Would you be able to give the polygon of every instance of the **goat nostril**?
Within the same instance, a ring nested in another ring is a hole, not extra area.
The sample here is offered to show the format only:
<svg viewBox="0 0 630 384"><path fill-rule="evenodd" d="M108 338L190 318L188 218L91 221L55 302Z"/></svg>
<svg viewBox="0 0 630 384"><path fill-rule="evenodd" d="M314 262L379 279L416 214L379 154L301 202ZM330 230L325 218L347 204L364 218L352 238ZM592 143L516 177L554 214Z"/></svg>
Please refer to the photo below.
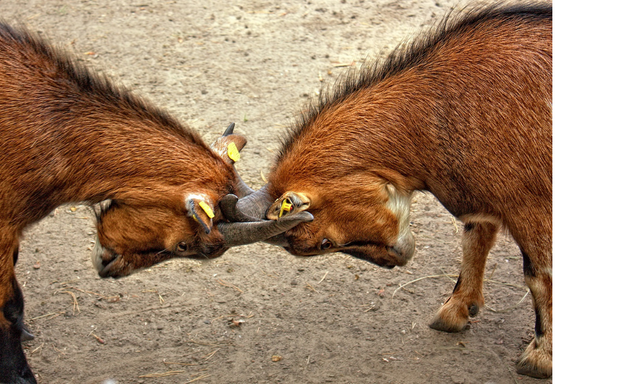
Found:
<svg viewBox="0 0 630 384"><path fill-rule="evenodd" d="M97 271L100 277L104 278L107 277L113 277L112 272L117 269L119 269L116 265L120 263L113 263L117 260L122 256L118 255L112 250L106 247L103 247L100 242L97 236L95 243L93 251L92 259L93 265Z"/></svg>
<svg viewBox="0 0 630 384"><path fill-rule="evenodd" d="M101 256L101 261L103 265L106 265L112 262L114 258L113 256L113 252L107 249L103 249Z"/></svg>
<svg viewBox="0 0 630 384"><path fill-rule="evenodd" d="M113 262L118 258L118 257L119 256L109 249L104 248L102 249L102 253L100 256L100 267L103 268L107 267L109 265Z"/></svg>

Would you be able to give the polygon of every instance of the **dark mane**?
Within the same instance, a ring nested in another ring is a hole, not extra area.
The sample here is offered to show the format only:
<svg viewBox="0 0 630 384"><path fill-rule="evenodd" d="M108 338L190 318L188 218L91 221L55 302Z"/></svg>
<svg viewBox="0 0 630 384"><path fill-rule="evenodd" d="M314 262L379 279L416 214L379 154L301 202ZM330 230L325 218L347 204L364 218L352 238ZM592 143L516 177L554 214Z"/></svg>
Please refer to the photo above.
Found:
<svg viewBox="0 0 630 384"><path fill-rule="evenodd" d="M552 17L552 7L550 3L534 2L530 4L505 5L497 4L486 6L474 6L466 7L460 11L450 12L427 33L418 36L410 42L400 44L384 59L374 59L364 64L360 70L352 70L339 77L332 86L321 93L316 101L311 100L284 137L282 146L276 160L276 164L287 154L297 139L307 131L316 117L325 110L341 103L350 96L355 93L370 87L388 78L415 67L420 67L426 60L427 56L452 36L456 36L483 22L494 19L529 18L543 19Z"/></svg>
<svg viewBox="0 0 630 384"><path fill-rule="evenodd" d="M71 84L76 87L78 93L93 96L95 100L102 100L118 108L131 111L141 119L153 122L165 129L169 130L171 134L188 139L198 145L207 146L198 133L183 125L166 112L152 105L123 86L113 84L108 78L92 71L62 50L54 47L43 39L31 33L23 26L14 29L0 19L0 39L30 49L58 69Z"/></svg>

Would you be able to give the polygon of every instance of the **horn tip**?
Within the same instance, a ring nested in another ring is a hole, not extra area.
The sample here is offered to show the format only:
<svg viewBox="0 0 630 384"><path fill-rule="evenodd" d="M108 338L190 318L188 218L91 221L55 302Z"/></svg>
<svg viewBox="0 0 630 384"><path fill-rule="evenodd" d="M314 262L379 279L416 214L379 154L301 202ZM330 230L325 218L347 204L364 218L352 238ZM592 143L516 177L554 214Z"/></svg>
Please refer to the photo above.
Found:
<svg viewBox="0 0 630 384"><path fill-rule="evenodd" d="M304 211L295 216L301 216L300 219L301 222L311 222L314 220L314 216L309 212L308 211Z"/></svg>
<svg viewBox="0 0 630 384"><path fill-rule="evenodd" d="M233 134L235 125L235 123L233 122L229 124L229 125L225 131L223 135L223 136L227 136Z"/></svg>

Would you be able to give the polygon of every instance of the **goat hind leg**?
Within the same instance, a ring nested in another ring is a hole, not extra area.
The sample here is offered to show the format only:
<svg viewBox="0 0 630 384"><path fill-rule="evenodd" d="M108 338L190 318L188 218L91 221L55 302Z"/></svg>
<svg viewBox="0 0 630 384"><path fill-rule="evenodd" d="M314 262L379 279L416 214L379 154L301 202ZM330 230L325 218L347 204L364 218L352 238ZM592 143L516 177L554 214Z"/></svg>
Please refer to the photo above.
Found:
<svg viewBox="0 0 630 384"><path fill-rule="evenodd" d="M495 241L499 226L489 222L469 222L465 224L464 233L462 238L463 256L461 270L459 277L452 294L440 309L430 325L434 329L449 332L458 332L464 329L468 323L469 316L474 317L484 304L483 291L483 278L487 256Z"/></svg>

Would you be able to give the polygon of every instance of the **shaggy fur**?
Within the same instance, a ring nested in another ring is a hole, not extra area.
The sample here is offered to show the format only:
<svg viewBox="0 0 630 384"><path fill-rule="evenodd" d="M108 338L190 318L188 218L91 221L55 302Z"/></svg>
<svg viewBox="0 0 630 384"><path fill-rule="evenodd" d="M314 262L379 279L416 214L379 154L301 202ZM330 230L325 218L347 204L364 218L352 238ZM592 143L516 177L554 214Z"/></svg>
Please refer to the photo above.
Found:
<svg viewBox="0 0 630 384"><path fill-rule="evenodd" d="M396 48L383 60L375 60L366 62L360 70L350 71L338 78L331 88L326 91L320 93L317 100L308 104L306 110L300 114L299 119L284 137L276 162L280 162L284 156L288 153L296 140L310 128L315 118L326 109L333 108L355 93L370 87L411 68L421 71L424 64L431 60L431 54L439 50L442 44L452 37L466 32L470 28L485 21L498 18L505 19L552 19L552 8L544 4L536 3L528 6L525 2L515 4L506 5L499 7L476 7L471 5L458 12L452 11L437 24L430 33L418 35L415 39L408 43L402 43Z"/></svg>
<svg viewBox="0 0 630 384"><path fill-rule="evenodd" d="M286 139L270 175L266 189L275 205L290 193L304 195L316 220L287 231L288 250L298 256L340 251L386 266L404 265L414 252L407 252L410 238L399 227L406 219L389 199L387 191L392 187L402 195L418 190L431 192L447 210L466 224L463 240L464 253L459 281L451 297L440 310L431 327L446 331L460 331L484 304L482 290L486 258L499 229L506 228L521 248L526 264L525 279L532 293L536 315L535 338L518 362L518 372L537 377L550 377L552 369L552 9L549 3L515 6L493 6L467 10L457 15L451 15L428 35L401 46L383 61L364 65L360 71L351 72L307 110Z"/></svg>
<svg viewBox="0 0 630 384"><path fill-rule="evenodd" d="M172 257L216 257L225 251L223 237L216 231L207 234L189 214L187 196L192 193L202 197L213 207L224 194L234 193L237 177L230 161L216 153L194 132L123 88L115 86L103 76L95 75L77 62L28 32L0 23L0 382L35 382L21 348L23 301L14 270L19 248L19 238L26 227L44 217L59 205L71 202L95 203L108 199L112 201L99 207L97 218L98 243L102 246L98 259L101 276L119 277ZM221 138L221 143L235 142L240 150L246 140L236 134ZM213 226L211 220L205 226Z"/></svg>

